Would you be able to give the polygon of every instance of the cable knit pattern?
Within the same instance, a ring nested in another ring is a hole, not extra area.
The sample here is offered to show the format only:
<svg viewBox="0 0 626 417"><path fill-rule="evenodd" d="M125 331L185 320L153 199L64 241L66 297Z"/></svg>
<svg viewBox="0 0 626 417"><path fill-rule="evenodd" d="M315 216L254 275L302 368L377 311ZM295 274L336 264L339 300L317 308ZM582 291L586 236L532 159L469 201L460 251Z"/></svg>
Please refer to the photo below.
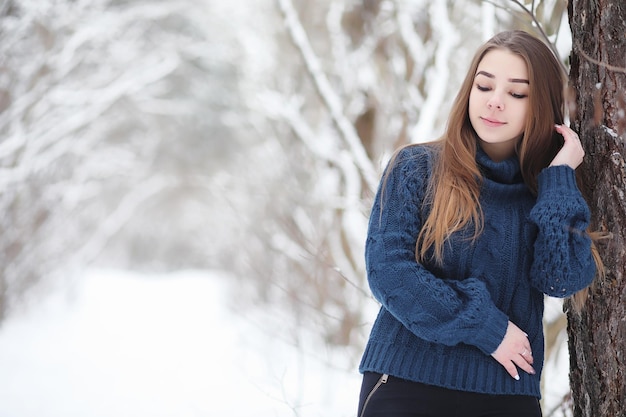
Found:
<svg viewBox="0 0 626 417"><path fill-rule="evenodd" d="M480 198L485 224L483 232L473 245L468 239L473 231L473 226L452 236L444 248L444 265L417 263L414 254L416 239L428 209L424 199L436 151L432 146L420 145L402 149L385 182L381 182L371 213L365 255L370 289L381 305L360 365L360 370L385 373L406 379L453 389L494 394L540 395L539 386L544 350L542 321L543 311L543 293L561 297L570 295L589 284L595 273L589 239L584 231L589 221L589 210L576 186L573 169L564 166L545 168L539 176L539 194L536 200L523 183L517 157L495 163L480 149L477 154L477 161L484 175ZM509 319L529 335L535 361L536 376L520 372L520 381L515 381L491 355L504 338Z"/></svg>

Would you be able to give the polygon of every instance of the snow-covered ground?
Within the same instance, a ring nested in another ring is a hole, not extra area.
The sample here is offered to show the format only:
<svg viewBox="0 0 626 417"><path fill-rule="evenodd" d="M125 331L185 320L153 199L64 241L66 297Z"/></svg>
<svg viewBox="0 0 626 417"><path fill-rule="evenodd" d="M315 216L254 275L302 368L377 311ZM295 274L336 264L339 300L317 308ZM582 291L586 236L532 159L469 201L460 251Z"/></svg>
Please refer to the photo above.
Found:
<svg viewBox="0 0 626 417"><path fill-rule="evenodd" d="M355 414L360 379L356 371L346 371L345 364L328 366L271 337L266 332L234 314L227 307L225 278L205 272L182 272L165 276L149 277L120 271L91 271L74 290L52 294L37 305L13 315L0 329L0 417L117 417L214 416L243 417L322 416L351 416Z"/></svg>
<svg viewBox="0 0 626 417"><path fill-rule="evenodd" d="M150 276L118 271L90 271L74 289L56 292L10 317L0 328L0 417L154 417L177 416L280 417L351 417L355 416L360 378L347 359L336 353L322 352L313 357L275 337L276 329L266 329L232 312L228 307L228 278L214 273L189 271L161 276ZM558 358L547 362L543 411L552 411L567 391L567 347L563 345ZM553 300L548 303L547 314L554 314L561 306Z"/></svg>

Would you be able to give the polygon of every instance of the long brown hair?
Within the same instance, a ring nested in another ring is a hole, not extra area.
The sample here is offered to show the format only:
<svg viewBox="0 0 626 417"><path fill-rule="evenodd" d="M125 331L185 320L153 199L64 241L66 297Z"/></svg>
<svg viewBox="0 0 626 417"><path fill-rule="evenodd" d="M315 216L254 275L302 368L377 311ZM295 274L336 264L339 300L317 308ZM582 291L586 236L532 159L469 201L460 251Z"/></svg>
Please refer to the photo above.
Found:
<svg viewBox="0 0 626 417"><path fill-rule="evenodd" d="M508 31L497 34L478 49L453 104L444 135L437 142L440 150L429 185L427 201L430 210L417 239L415 254L419 262L429 259L439 263L443 261L443 245L451 235L469 225L473 225L474 230L473 239L482 233L483 219L479 198L482 177L475 158L477 145L476 134L470 122L468 113L469 99L478 65L486 54L494 49L507 50L521 57L526 64L529 78L529 109L523 135L516 148L524 181L533 194L537 195L537 176L542 169L548 166L563 144L563 139L555 130L554 125L564 123L564 100L565 74L553 53L542 41L523 31ZM574 307L581 307L586 295L586 290L574 296ZM598 271L602 271L602 264L596 249L592 248Z"/></svg>

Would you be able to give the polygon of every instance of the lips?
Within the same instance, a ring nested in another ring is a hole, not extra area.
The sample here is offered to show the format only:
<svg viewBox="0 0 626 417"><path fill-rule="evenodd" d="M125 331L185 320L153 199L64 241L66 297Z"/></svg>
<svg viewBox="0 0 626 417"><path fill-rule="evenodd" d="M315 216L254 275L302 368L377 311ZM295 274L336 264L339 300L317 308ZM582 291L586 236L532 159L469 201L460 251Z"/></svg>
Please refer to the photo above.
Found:
<svg viewBox="0 0 626 417"><path fill-rule="evenodd" d="M486 126L493 127L497 127L507 124L504 122L489 118L482 117L480 118Z"/></svg>

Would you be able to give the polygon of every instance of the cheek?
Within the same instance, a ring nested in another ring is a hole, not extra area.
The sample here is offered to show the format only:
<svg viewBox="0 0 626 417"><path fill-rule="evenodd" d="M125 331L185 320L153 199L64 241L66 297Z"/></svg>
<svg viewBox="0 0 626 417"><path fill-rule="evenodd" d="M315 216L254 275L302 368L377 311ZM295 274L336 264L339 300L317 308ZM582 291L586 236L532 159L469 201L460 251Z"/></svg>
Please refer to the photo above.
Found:
<svg viewBox="0 0 626 417"><path fill-rule="evenodd" d="M518 109L519 118L518 121L518 125L520 129L524 129L526 125L526 122L528 114L528 106L527 101L525 104Z"/></svg>
<svg viewBox="0 0 626 417"><path fill-rule="evenodd" d="M475 99L473 100L471 94L469 99L468 106L468 116L469 122L471 126L475 131L476 129L476 121L479 115L477 111L477 104Z"/></svg>
<svg viewBox="0 0 626 417"><path fill-rule="evenodd" d="M474 117L477 113L477 109L479 105L479 101L476 95L472 93L471 93L469 97L468 108L470 119L473 119Z"/></svg>

